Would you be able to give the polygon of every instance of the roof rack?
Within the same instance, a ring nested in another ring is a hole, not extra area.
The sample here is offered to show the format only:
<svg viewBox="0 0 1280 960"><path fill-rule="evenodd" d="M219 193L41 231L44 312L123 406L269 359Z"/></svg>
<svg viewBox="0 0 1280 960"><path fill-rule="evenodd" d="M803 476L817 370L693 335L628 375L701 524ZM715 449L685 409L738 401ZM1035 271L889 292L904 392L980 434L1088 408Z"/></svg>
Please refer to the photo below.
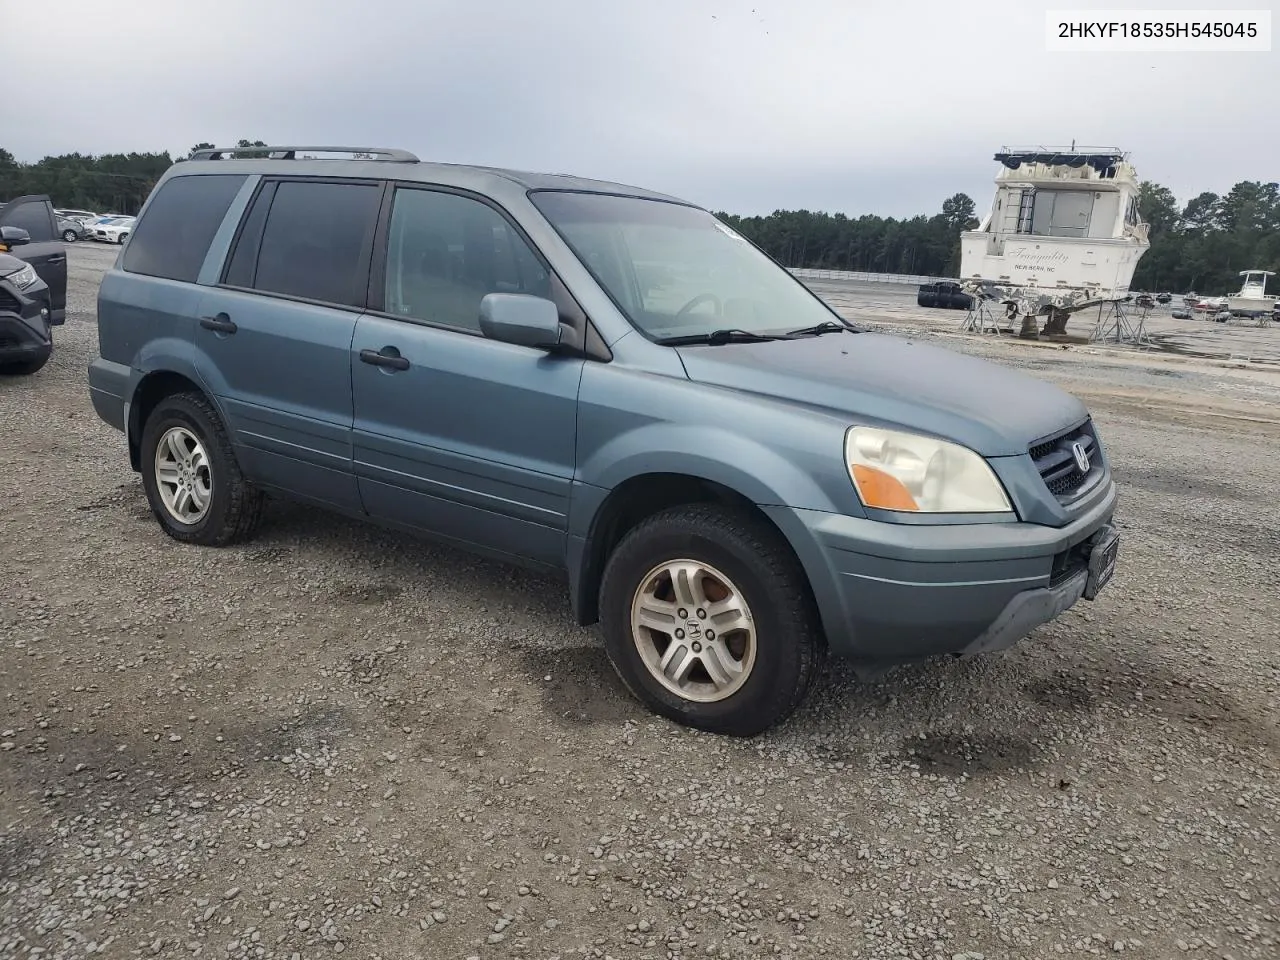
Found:
<svg viewBox="0 0 1280 960"><path fill-rule="evenodd" d="M252 158L293 160L302 159L297 154L348 154L343 159L363 159L410 163L420 162L417 156L406 150L390 148L334 146L276 146L265 145L199 149L189 155L188 160L213 160L243 158L248 153ZM316 157L313 159L330 159L325 157Z"/></svg>

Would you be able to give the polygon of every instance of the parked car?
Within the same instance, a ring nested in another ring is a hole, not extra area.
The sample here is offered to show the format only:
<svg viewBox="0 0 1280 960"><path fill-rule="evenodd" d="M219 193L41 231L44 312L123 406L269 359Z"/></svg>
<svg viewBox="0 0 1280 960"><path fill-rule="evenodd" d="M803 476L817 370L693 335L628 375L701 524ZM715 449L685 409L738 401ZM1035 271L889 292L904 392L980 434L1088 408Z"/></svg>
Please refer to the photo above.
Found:
<svg viewBox="0 0 1280 960"><path fill-rule="evenodd" d="M944 653L970 655L1008 647L1083 598L1093 600L1117 569L1116 484L1089 410L1069 393L1007 366L852 326L767 255L704 209L649 190L584 179L423 162L407 152L350 148L374 160L293 159L307 147L268 147L279 159L237 158L235 150L200 150L162 175L98 295L99 355L88 368L89 393L99 417L124 433L129 458L160 527L177 542L218 547L252 537L267 494L285 496L565 576L578 622L600 624L609 656L628 688L655 711L690 726L750 736L783 719L803 698L825 651L850 658L864 671ZM642 290L637 264L669 270L669 282Z"/></svg>
<svg viewBox="0 0 1280 960"><path fill-rule="evenodd" d="M952 281L935 281L920 285L918 289L917 302L920 307L969 310L972 306L974 298L962 289L959 283Z"/></svg>
<svg viewBox="0 0 1280 960"><path fill-rule="evenodd" d="M64 242L71 243L84 239L88 236L88 228L81 220L60 216L56 216L56 226L59 234Z"/></svg>
<svg viewBox="0 0 1280 960"><path fill-rule="evenodd" d="M83 222L90 222L98 218L100 215L90 211L64 208L60 209L55 208L55 215Z"/></svg>
<svg viewBox="0 0 1280 960"><path fill-rule="evenodd" d="M31 264L8 254L0 253L0 375L28 375L37 371L47 363L52 351L52 342L47 288ZM0 228L1 232L16 228Z"/></svg>
<svg viewBox="0 0 1280 960"><path fill-rule="evenodd" d="M67 279L67 253L57 230L56 219L50 199L44 195L27 195L0 204L0 253L6 253L31 264L46 287L51 325L61 325L65 322Z"/></svg>
<svg viewBox="0 0 1280 960"><path fill-rule="evenodd" d="M97 241L124 244L133 228L136 218L130 217L119 217L96 223L92 228L92 238Z"/></svg>

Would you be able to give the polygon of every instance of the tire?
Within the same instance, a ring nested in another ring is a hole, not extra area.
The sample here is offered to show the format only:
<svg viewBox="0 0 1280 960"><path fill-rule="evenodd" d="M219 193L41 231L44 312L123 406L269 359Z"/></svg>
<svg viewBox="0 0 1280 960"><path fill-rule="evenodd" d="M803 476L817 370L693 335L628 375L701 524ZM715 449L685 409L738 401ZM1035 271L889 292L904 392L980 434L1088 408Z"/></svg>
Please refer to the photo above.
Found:
<svg viewBox="0 0 1280 960"><path fill-rule="evenodd" d="M753 737L785 719L803 699L819 667L825 649L814 604L803 571L781 537L768 525L746 514L710 504L695 504L666 509L640 523L623 538L607 561L600 588L600 619L607 652L625 686L656 713L693 728L740 737ZM731 589L747 607L749 630L727 630L714 648L708 626L717 617L725 624L725 612L700 619L697 608L684 610L667 574L655 572L666 564L684 560L709 573L696 593L716 603L713 587L723 605ZM671 605L670 632L633 626L633 608L647 594L651 604ZM686 676L695 683L685 695L657 676L662 660L677 644L685 649L672 657L677 674L701 643L702 649ZM706 663L713 662L722 680L730 676L726 652L737 670L728 683L715 684Z"/></svg>
<svg viewBox="0 0 1280 960"><path fill-rule="evenodd" d="M0 360L0 375L11 376L25 376L34 374L44 367L51 357L51 351L35 359L29 360L4 362Z"/></svg>
<svg viewBox="0 0 1280 960"><path fill-rule="evenodd" d="M128 235L126 232L125 234L121 234L118 238L117 243L123 246L127 239Z"/></svg>
<svg viewBox="0 0 1280 960"><path fill-rule="evenodd" d="M143 427L140 456L143 485L150 508L165 532L179 542L219 547L251 539L260 522L264 496L244 478L218 414L206 397L197 393L181 393L160 400ZM171 435L189 455L181 461L168 439ZM165 482L158 477L162 459L169 467ZM203 511L174 509L165 499L176 506L198 507L203 500ZM182 497L178 480L185 486L186 496Z"/></svg>
<svg viewBox="0 0 1280 960"><path fill-rule="evenodd" d="M78 236L75 231L68 229L63 232L62 237L65 243L72 243L77 242Z"/></svg>

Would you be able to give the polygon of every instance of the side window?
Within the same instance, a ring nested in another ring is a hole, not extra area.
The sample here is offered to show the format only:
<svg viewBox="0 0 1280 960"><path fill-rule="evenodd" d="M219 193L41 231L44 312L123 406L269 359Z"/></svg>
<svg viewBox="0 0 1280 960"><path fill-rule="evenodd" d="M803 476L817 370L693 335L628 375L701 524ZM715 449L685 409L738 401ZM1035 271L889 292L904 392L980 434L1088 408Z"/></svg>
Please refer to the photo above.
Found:
<svg viewBox="0 0 1280 960"><path fill-rule="evenodd" d="M255 289L334 304L360 307L365 303L368 271L368 254L381 200L382 185L371 183L339 183L316 181L280 181L276 186L259 245L252 284ZM239 246L247 241L243 234Z"/></svg>
<svg viewBox="0 0 1280 960"><path fill-rule="evenodd" d="M550 297L550 274L524 240L498 212L480 201L453 194L421 189L399 189L395 195L390 224L387 254L385 308L387 313L478 331L480 301L491 292L519 293Z"/></svg>
<svg viewBox="0 0 1280 960"><path fill-rule="evenodd" d="M3 225L25 229L29 234L32 242L47 242L57 239L50 205L46 202L29 201L11 206L4 210Z"/></svg>
<svg viewBox="0 0 1280 960"><path fill-rule="evenodd" d="M164 184L148 206L145 215L136 224L121 266L126 272L193 283L197 278L209 247L231 203L245 181L245 175L220 175L177 176Z"/></svg>
<svg viewBox="0 0 1280 960"><path fill-rule="evenodd" d="M241 222L239 235L233 246L232 252L222 282L231 286L249 288L253 286L264 225L274 197L277 184L273 182L265 182L261 187Z"/></svg>

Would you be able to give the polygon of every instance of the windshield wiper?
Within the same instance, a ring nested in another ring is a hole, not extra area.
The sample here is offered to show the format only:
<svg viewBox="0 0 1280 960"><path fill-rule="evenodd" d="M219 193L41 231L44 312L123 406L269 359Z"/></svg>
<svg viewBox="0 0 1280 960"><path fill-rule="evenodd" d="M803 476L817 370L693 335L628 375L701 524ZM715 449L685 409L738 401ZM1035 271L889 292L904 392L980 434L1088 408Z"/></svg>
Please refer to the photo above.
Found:
<svg viewBox="0 0 1280 960"><path fill-rule="evenodd" d="M844 331L851 332L857 332L856 328L834 321L825 321L813 326L787 331L786 336L790 337L807 336L815 336L827 333Z"/></svg>
<svg viewBox="0 0 1280 960"><path fill-rule="evenodd" d="M658 339L656 343L674 346L696 344L720 345L736 343L761 342L786 339L786 336L761 334L739 329L719 329L706 333L667 337Z"/></svg>

